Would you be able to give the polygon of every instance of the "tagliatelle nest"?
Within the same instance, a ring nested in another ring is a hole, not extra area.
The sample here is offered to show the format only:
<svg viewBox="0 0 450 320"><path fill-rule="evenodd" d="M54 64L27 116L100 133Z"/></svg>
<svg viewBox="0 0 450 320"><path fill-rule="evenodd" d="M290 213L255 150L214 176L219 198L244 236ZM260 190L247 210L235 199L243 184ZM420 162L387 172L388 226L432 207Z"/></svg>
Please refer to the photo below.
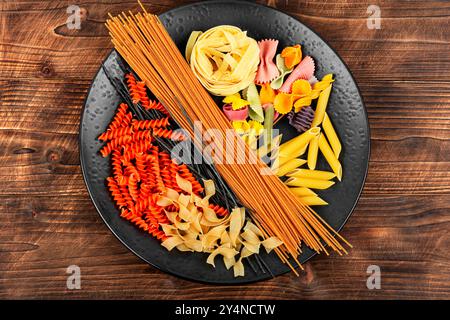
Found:
<svg viewBox="0 0 450 320"><path fill-rule="evenodd" d="M166 211L167 216L173 224L162 225L163 230L169 238L161 244L170 251L175 248L181 251L187 251L209 253L207 263L215 266L214 261L217 255L222 255L224 263L227 269L233 268L235 276L244 276L244 266L241 260L259 252L261 245L269 252L283 243L278 238L272 237L265 239L261 230L245 217L245 208L234 208L230 214L223 218L218 218L215 213L209 206L209 198L215 194L215 186L212 180L205 181L205 197L201 198L192 192L192 186L189 181L177 176L177 184L184 193L179 193L172 189L168 189L159 199L157 204L165 208L174 205L178 211Z"/></svg>
<svg viewBox="0 0 450 320"><path fill-rule="evenodd" d="M187 45L186 52L186 57L190 64L192 70L198 79L209 92L215 95L222 96L227 96L240 91L248 87L254 81L260 60L260 50L256 40L247 36L246 32L235 26L222 25L210 29L203 33L196 31L192 33Z"/></svg>

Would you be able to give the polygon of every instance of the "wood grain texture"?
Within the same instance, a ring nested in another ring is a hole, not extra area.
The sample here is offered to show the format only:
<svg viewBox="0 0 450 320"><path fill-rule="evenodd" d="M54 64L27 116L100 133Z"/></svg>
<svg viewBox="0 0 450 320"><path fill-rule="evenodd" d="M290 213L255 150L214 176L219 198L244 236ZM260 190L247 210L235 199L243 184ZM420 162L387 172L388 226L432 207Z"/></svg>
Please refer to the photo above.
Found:
<svg viewBox="0 0 450 320"><path fill-rule="evenodd" d="M132 254L110 233L97 214L88 196L80 171L78 151L78 127L81 108L91 80L111 46L103 25L108 13L137 8L136 1L83 2L79 5L87 12L81 30L68 30L66 25L68 1L1 1L0 11L0 169L0 298L80 298L223 299L267 298L284 299L315 299L450 298L450 100L450 3L446 1L414 1L380 0L375 2L381 7L382 25L381 30L369 30L366 24L368 1L349 0L319 1L268 1L273 5L295 16L314 29L334 47L351 69L360 87L368 109L372 138L372 151L368 179L361 199L343 233L355 247L347 257L318 257L306 264L306 272L299 277L288 275L253 285L217 287L185 281L163 273L147 265ZM80 265L82 274L82 290L66 290L66 268L71 264ZM380 265L382 274L382 289L367 290L367 266ZM161 12L189 1L162 0L146 1L152 11Z"/></svg>

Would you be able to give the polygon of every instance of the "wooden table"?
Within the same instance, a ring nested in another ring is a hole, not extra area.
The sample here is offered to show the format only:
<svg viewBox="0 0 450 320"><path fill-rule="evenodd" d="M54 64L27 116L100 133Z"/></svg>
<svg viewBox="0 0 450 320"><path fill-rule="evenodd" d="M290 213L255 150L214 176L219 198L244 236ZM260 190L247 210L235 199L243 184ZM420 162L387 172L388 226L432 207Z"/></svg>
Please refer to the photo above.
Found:
<svg viewBox="0 0 450 320"><path fill-rule="evenodd" d="M270 1L270 4L294 15L313 28L331 44L350 67L360 87L368 109L372 136L372 151L368 178L359 205L342 232L355 247L347 257L317 257L306 265L306 272L298 278L291 274L253 285L217 287L185 281L158 271L143 262L127 250L111 233L98 216L87 193L80 170L78 148L78 130L81 108L91 80L111 47L104 24L107 13L137 8L135 1L101 1L79 2L85 13L81 30L69 30L66 26L68 1L2 1L0 10L0 298L128 298L132 299L217 298L280 298L313 299L450 298L450 68L450 3L442 1L354 0ZM77 264L81 269L81 290L66 289L66 267ZM381 269L381 289L369 290L366 285L368 265L378 265ZM368 29L367 24L367 8L373 2L381 8L381 29ZM151 11L162 12L188 1L147 1Z"/></svg>

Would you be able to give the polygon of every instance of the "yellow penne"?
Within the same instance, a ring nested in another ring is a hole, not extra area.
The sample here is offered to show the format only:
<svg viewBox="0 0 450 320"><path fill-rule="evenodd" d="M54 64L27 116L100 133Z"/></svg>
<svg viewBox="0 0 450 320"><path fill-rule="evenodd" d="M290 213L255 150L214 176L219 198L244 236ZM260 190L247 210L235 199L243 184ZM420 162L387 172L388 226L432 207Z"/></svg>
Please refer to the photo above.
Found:
<svg viewBox="0 0 450 320"><path fill-rule="evenodd" d="M296 195L300 197L311 196L317 196L317 194L313 191L310 189L306 187L293 187L288 189Z"/></svg>
<svg viewBox="0 0 450 320"><path fill-rule="evenodd" d="M320 125L322 123L325 113L329 98L331 91L332 85L331 83L328 87L321 92L317 101L317 104L315 113L314 118L311 125L312 127Z"/></svg>
<svg viewBox="0 0 450 320"><path fill-rule="evenodd" d="M340 153L342 149L342 145L341 144L334 128L327 114L328 113L325 113L324 118L322 124L323 129L326 136L337 159L339 158Z"/></svg>
<svg viewBox="0 0 450 320"><path fill-rule="evenodd" d="M310 206L321 205L328 205L328 203L319 197L317 196L307 196L303 197L300 197L298 198L302 203Z"/></svg>
<svg viewBox="0 0 450 320"><path fill-rule="evenodd" d="M289 186L304 187L315 189L327 189L336 183L333 181L322 180L306 178L298 177L290 177L289 179L285 181L285 184Z"/></svg>
<svg viewBox="0 0 450 320"><path fill-rule="evenodd" d="M264 144L256 150L257 154L258 155L260 159L261 158L267 155L269 152L270 151L274 150L274 149L279 147L282 138L282 134L279 135L273 138L271 144L272 148L273 149L269 150L267 143Z"/></svg>
<svg viewBox="0 0 450 320"><path fill-rule="evenodd" d="M293 170L306 163L306 160L302 159L292 159L290 160L284 164L278 167L278 170L275 170L275 174L279 177L286 175L286 173L287 173Z"/></svg>
<svg viewBox="0 0 450 320"><path fill-rule="evenodd" d="M324 180L330 180L334 178L335 174L332 172L317 170L300 169L296 169L287 173L286 176L293 177L300 177L313 179Z"/></svg>
<svg viewBox="0 0 450 320"><path fill-rule="evenodd" d="M320 128L316 127L312 127L312 128L303 133L281 145L279 149L279 156L291 159L299 156L306 146L307 146L311 139L320 134Z"/></svg>
<svg viewBox="0 0 450 320"><path fill-rule="evenodd" d="M318 147L319 135L318 135L312 139L309 144L308 151L307 160L309 169L314 170L316 166L318 151Z"/></svg>
<svg viewBox="0 0 450 320"><path fill-rule="evenodd" d="M296 153L297 157L293 157L293 155L289 156L290 157L286 157L280 156L278 157L279 165L280 166L284 165L285 163L293 159L297 158L301 156L306 152L308 145L305 145L301 150Z"/></svg>
<svg viewBox="0 0 450 320"><path fill-rule="evenodd" d="M340 163L336 157L323 134L320 134L319 141L319 148L323 155L335 174L339 181L341 181L342 177L342 168Z"/></svg>

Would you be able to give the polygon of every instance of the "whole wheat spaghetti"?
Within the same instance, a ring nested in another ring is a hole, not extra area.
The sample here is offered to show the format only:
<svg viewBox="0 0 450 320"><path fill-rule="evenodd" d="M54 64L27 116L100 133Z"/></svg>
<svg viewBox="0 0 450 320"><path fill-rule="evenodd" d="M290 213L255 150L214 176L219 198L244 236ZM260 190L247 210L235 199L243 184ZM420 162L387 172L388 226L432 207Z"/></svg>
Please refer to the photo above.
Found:
<svg viewBox="0 0 450 320"><path fill-rule="evenodd" d="M213 128L219 131L225 142L226 132L232 130L230 123L207 92L196 78L157 16L147 13L143 7L144 13L123 13L117 17L110 16L106 24L116 49L166 108L174 119L193 137L194 133L192 125L193 121L199 121L205 129ZM236 154L244 154L247 159L246 163L232 164L216 164L217 170L233 190L240 200L250 211L251 217L267 236L274 236L283 241L283 245L275 250L282 261L286 263L295 271L288 259L292 258L300 265L297 259L302 242L319 253L324 252L328 255L326 244L339 254L347 252L338 239L350 246L350 244L338 234L319 216L308 206L301 203L279 179L276 175L261 175L262 170L269 169L244 142L240 137L235 134ZM227 150L215 150L217 156L224 155L231 151Z"/></svg>

